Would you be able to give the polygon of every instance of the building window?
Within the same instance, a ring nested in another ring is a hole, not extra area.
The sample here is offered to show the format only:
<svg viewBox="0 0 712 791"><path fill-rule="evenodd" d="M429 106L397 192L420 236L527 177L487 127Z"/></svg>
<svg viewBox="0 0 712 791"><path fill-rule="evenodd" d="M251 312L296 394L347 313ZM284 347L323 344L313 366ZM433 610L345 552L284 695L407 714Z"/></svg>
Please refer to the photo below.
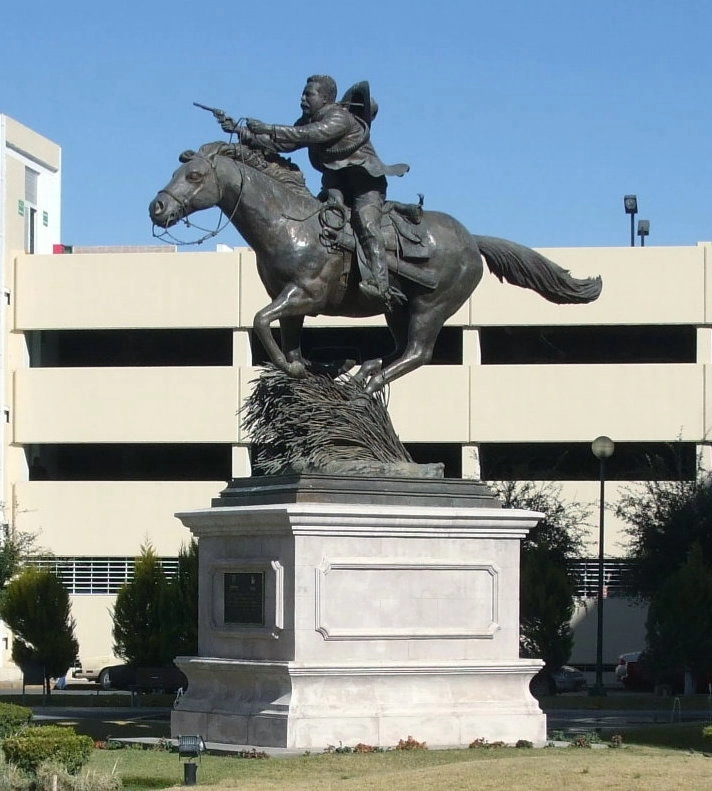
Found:
<svg viewBox="0 0 712 791"><path fill-rule="evenodd" d="M484 327L480 329L481 359L483 365L562 364L640 364L663 363L696 363L697 339L696 327L689 325L652 326L572 326Z"/></svg>
<svg viewBox="0 0 712 791"><path fill-rule="evenodd" d="M405 448L409 452L415 463L421 464L444 463L444 477L449 478L462 478L462 445L458 443L404 443Z"/></svg>
<svg viewBox="0 0 712 791"><path fill-rule="evenodd" d="M28 167L25 167L25 250L27 253L34 254L36 250L37 208L38 183L39 173Z"/></svg>
<svg viewBox="0 0 712 791"><path fill-rule="evenodd" d="M73 481L86 480L119 481L226 481L232 477L232 446L228 444L184 443L129 443L117 444L69 443L65 444L38 444L26 448L30 480L54 480Z"/></svg>
<svg viewBox="0 0 712 791"><path fill-rule="evenodd" d="M385 327L364 327L322 328L310 327L304 329L302 336L302 350L305 358L316 363L342 362L351 358L357 365L367 360L386 357L394 351L394 344L390 331ZM463 365L463 332L461 327L444 327L439 334L433 352L432 365ZM269 361L269 357L253 329L250 334L252 352L252 365L262 365ZM279 332L275 328L272 333L279 343Z"/></svg>
<svg viewBox="0 0 712 791"><path fill-rule="evenodd" d="M28 564L55 573L70 594L77 595L115 595L122 586L133 579L135 571L135 557L104 557L86 556L84 557L64 557L36 558L29 560ZM167 577L173 577L178 570L178 558L160 558L160 563Z"/></svg>
<svg viewBox="0 0 712 791"><path fill-rule="evenodd" d="M504 480L599 480L599 461L592 455L590 442L571 443L480 443L479 449L482 480ZM655 480L693 480L696 474L697 464L697 449L695 443L683 442L615 442L615 454L606 462L606 478L610 480L632 481Z"/></svg>
<svg viewBox="0 0 712 791"><path fill-rule="evenodd" d="M25 332L25 337L29 355L30 367L94 367L231 366L233 362L233 333L231 329L196 328L190 329L58 330Z"/></svg>
<svg viewBox="0 0 712 791"><path fill-rule="evenodd" d="M631 561L623 559L614 559L606 558L604 562L604 597L621 596L631 595L631 590L626 581L626 576L633 565ZM581 559L570 562L569 567L573 574L576 582L576 596L583 599L597 597L598 575L598 559Z"/></svg>

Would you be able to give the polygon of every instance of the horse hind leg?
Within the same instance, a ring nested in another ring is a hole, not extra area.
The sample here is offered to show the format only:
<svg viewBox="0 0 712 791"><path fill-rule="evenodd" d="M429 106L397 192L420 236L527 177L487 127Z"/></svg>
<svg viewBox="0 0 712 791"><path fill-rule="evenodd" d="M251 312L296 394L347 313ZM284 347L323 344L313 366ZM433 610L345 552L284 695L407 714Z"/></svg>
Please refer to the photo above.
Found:
<svg viewBox="0 0 712 791"><path fill-rule="evenodd" d="M386 385L426 364L431 360L435 343L443 323L439 321L434 321L432 315L427 318L416 316L412 316L410 322L407 342L402 355L386 366L382 371L371 377L366 388L367 393L372 394L381 389Z"/></svg>
<svg viewBox="0 0 712 791"><path fill-rule="evenodd" d="M386 320L394 342L394 350L384 357L367 360L362 364L354 377L355 381L364 382L380 374L382 370L393 362L401 358L404 353L408 339L408 329L410 318L408 310L403 307L399 307L386 314Z"/></svg>

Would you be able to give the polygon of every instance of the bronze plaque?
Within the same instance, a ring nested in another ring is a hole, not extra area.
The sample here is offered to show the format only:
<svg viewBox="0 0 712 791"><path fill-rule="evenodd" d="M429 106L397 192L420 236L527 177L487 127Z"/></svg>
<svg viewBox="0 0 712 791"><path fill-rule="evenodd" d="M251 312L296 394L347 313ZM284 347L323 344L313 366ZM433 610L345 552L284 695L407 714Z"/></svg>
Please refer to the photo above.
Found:
<svg viewBox="0 0 712 791"><path fill-rule="evenodd" d="M264 572L230 572L224 574L224 624L231 624L259 626L264 626Z"/></svg>

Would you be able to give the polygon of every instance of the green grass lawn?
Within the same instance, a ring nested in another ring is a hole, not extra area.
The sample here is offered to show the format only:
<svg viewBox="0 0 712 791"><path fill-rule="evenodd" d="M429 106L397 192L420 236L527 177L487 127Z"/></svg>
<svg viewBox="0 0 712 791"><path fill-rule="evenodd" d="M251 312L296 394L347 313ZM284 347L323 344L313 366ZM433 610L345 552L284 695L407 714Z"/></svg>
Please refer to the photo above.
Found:
<svg viewBox="0 0 712 791"><path fill-rule="evenodd" d="M640 746L630 746L617 749L558 748L533 750L508 748L494 749L431 751L390 751L374 754L326 754L259 760L205 755L197 770L198 785L215 786L222 790L251 791L393 791L444 791L505 789L512 791L550 791L554 788L575 791L691 791L708 787L712 764L702 753ZM92 756L91 767L98 770L118 773L128 791L177 787L183 784L183 766L174 753L132 750L96 750Z"/></svg>
<svg viewBox="0 0 712 791"><path fill-rule="evenodd" d="M496 789L540 791L562 790L585 791L660 791L679 788L689 791L708 787L712 771L712 759L705 756L712 746L702 741L702 722L670 724L664 716L661 724L603 730L601 736L606 743L614 733L623 735L623 749L554 748L537 750L507 749L396 751L362 755L317 753L286 758L253 759L208 755L198 764L198 784L242 791L300 791L404 789L422 791L457 791L461 789ZM183 786L183 766L176 753L147 749L94 750L89 767L104 772L118 772L127 791L136 791ZM100 719L72 717L59 721L101 742L108 737L169 737L169 715L143 707L139 720L122 720L120 714ZM602 698L583 696L558 696L542 702L549 711L571 708L593 710L628 709L670 712L674 700L646 695L613 695ZM705 695L681 699L683 712L709 710L710 702ZM79 706L87 707L87 696L80 696ZM98 696L103 702L112 696ZM59 695L52 703L60 704ZM70 705L63 698L62 707Z"/></svg>

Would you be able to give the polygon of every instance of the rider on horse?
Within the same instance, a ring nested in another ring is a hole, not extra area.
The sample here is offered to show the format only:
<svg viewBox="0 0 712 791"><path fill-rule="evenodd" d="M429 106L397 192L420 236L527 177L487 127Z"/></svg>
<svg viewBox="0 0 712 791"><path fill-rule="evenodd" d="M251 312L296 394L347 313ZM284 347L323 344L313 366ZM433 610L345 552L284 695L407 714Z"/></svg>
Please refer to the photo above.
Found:
<svg viewBox="0 0 712 791"><path fill-rule="evenodd" d="M307 147L311 164L322 173L322 195L324 199L341 201L351 208L353 228L360 243L371 277L359 285L363 292L379 299L389 308L394 294L389 286L385 244L381 228L381 222L387 187L386 176L401 176L410 169L406 164L385 165L377 155L370 140L370 126L378 106L371 100L368 82L359 83L347 91L341 102L336 103L337 89L335 81L327 75L314 75L308 78L301 99L302 117L292 126L266 124L255 119L247 119L247 130L240 128L229 116L220 123L224 131L238 133L242 141L255 140L258 144L275 151L288 152Z"/></svg>

